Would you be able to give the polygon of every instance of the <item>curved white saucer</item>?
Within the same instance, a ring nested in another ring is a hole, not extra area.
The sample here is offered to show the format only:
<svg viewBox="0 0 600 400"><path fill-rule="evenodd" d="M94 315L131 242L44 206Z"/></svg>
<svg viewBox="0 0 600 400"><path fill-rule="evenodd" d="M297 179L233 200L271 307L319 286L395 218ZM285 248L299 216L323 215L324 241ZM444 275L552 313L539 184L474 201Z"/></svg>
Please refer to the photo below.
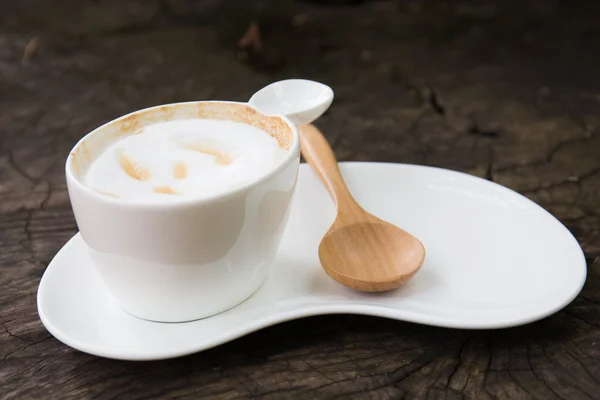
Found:
<svg viewBox="0 0 600 400"><path fill-rule="evenodd" d="M257 293L240 305L214 317L187 323L158 323L141 320L121 310L103 287L82 247L82 240L78 233L61 249L47 268L38 289L38 311L44 325L57 339L78 350L104 357L132 360L150 360L176 357L207 349L276 323L313 315L337 313L364 314L444 327L465 328L502 328L531 322L552 314L571 302L580 291L586 278L586 263L580 247L568 230L550 214L524 197L499 185L464 174L435 168L398 164L366 163L341 163L340 167L354 196L366 210L407 230L424 242L427 252L423 268L405 287L384 294L361 294L341 286L327 276L320 266L317 255L318 243L334 219L334 206L323 186L307 164L301 165L296 197L278 258L270 276Z"/></svg>

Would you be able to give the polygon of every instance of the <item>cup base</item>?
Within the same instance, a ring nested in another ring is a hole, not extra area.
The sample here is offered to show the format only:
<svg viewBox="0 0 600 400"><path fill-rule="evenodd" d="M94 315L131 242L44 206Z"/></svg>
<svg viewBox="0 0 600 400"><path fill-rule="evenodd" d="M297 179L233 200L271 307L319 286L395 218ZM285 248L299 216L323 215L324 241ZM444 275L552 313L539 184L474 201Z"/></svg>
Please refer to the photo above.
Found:
<svg viewBox="0 0 600 400"><path fill-rule="evenodd" d="M137 313L128 309L118 302L118 299L115 300L121 309L134 317L143 320L156 323L171 323L175 324L180 323L186 323L196 321L213 317L232 309L242 304L251 298L263 285L266 280L266 277L259 285L248 293L242 296L234 302L234 300L228 305L209 313L205 312L188 318L170 318L158 317L155 315L144 313ZM114 298L109 288L106 288L113 298Z"/></svg>
<svg viewBox="0 0 600 400"><path fill-rule="evenodd" d="M132 316L148 321L169 323L188 322L214 316L237 306L252 296L262 285L266 279L273 261L269 259L255 265L224 265L220 263L200 265L184 265L153 263L96 251L86 246L95 270L107 291L119 307Z"/></svg>

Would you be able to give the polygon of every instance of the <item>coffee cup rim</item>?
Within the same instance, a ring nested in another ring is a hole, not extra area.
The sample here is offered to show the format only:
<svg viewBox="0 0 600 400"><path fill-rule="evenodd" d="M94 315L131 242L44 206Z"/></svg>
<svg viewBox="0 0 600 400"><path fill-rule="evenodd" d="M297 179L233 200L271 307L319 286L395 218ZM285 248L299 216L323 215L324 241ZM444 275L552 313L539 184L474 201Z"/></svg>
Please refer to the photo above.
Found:
<svg viewBox="0 0 600 400"><path fill-rule="evenodd" d="M258 186L275 176L290 165L295 159L299 158L300 146L299 133L297 128L287 116L278 114L268 114L260 111L246 102L214 100L199 100L161 104L136 110L109 121L95 128L80 138L70 151L65 163L65 174L67 182L67 190L70 186L85 193L94 199L112 205L140 209L160 209L176 207L184 207L198 205L204 205L217 202L229 198ZM94 133L120 121L137 114L149 112L165 107L174 107L188 105L212 104L222 104L243 105L266 117L277 117L286 123L291 130L292 138L289 148L285 157L277 166L259 178L230 190L200 198L183 196L175 201L163 202L157 202L134 200L127 200L103 195L89 188L75 175L72 154Z"/></svg>

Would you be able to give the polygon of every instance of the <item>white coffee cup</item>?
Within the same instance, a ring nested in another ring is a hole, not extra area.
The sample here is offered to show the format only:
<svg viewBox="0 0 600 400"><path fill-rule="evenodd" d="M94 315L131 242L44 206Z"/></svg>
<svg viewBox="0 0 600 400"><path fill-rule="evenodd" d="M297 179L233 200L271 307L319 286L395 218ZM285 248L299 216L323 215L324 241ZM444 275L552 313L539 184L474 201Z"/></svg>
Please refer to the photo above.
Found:
<svg viewBox="0 0 600 400"><path fill-rule="evenodd" d="M265 115L246 103L205 101L163 105L140 110L107 123L89 133L76 144L66 161L66 177L69 195L78 227L96 269L106 286L123 309L139 318L164 322L181 322L207 317L224 311L242 302L254 293L266 279L275 256L286 224L297 179L300 155L298 131L292 122L284 116ZM260 128L276 138L288 152L283 162L256 181L223 194L204 199L186 198L176 202L154 203L138 203L105 196L90 189L82 181L82 174L104 149L120 137L157 122L188 118L207 118L229 120L249 124Z"/></svg>

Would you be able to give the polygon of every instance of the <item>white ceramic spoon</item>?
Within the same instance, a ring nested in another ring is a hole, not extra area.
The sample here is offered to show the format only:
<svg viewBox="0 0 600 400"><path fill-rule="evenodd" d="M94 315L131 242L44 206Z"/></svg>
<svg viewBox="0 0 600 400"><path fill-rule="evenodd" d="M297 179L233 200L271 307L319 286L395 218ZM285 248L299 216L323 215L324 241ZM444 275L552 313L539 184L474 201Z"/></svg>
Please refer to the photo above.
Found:
<svg viewBox="0 0 600 400"><path fill-rule="evenodd" d="M333 90L327 85L314 81L299 79L290 79L271 83L254 94L249 100L249 104L261 112L268 114L284 115L288 118L297 126L308 124L312 122L322 115L330 106L334 97Z"/></svg>

